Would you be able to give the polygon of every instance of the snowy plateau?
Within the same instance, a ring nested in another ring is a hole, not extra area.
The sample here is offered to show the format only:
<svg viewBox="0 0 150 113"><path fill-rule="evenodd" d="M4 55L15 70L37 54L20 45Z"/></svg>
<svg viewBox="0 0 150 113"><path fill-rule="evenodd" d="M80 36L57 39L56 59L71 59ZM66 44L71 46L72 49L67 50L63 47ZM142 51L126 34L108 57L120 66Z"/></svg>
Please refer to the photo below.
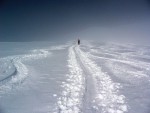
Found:
<svg viewBox="0 0 150 113"><path fill-rule="evenodd" d="M150 46L129 44L111 43L100 42L82 41L80 46L73 42L64 43L41 42L0 42L0 113L150 113Z"/></svg>

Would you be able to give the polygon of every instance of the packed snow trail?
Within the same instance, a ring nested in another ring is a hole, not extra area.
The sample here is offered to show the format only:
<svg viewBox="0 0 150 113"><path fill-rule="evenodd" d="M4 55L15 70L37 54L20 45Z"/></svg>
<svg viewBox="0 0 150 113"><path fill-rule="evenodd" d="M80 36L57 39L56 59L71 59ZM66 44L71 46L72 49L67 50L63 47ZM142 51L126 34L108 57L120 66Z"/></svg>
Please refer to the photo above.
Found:
<svg viewBox="0 0 150 113"><path fill-rule="evenodd" d="M76 54L78 61L80 64L83 70L84 78L85 76L84 86L85 88L83 97L83 101L82 112L85 113L95 113L96 111L95 107L97 106L94 104L97 104L93 102L93 100L96 95L95 86L94 82L95 82L93 78L91 77L90 73L86 68L82 62L82 60L77 52ZM74 47L74 51L76 52L75 48L77 47Z"/></svg>
<svg viewBox="0 0 150 113"><path fill-rule="evenodd" d="M65 75L68 77L67 81L63 83L62 87L64 87L65 88L63 92L62 93L62 98L61 96L58 100L58 113L79 113L81 112L82 100L84 88L84 81L83 72L77 61L75 53L73 49L73 46L69 48L69 53L68 58L69 56L68 64L69 70L69 74Z"/></svg>
<svg viewBox="0 0 150 113"><path fill-rule="evenodd" d="M90 75L91 73L91 78L95 79L94 80L96 92L96 96L93 100L93 103L96 103L94 107L96 110L96 112L107 113L123 113L127 111L127 106L125 100L125 96L120 94L119 93L119 88L122 86L118 83L114 83L111 79L109 75L107 75L107 73L102 72L100 67L97 66L95 62L88 58L88 55L83 52L80 48L81 47L76 47L76 53L78 53L83 64L88 71L89 69Z"/></svg>
<svg viewBox="0 0 150 113"><path fill-rule="evenodd" d="M91 42L91 45L87 44L86 45L82 45L80 48L87 56L89 58L93 61L100 67L101 67L102 72L104 72L111 77L111 79L117 83L120 83L121 87L119 91L119 92L125 96L125 99L128 110L126 111L129 113L149 113L150 108L149 110L150 101L149 103L150 87L149 89L150 83L150 68L149 70L150 64L149 60L150 56L150 48L149 46L145 46L131 45L119 45L115 44L103 43L97 45L94 43L93 45Z"/></svg>
<svg viewBox="0 0 150 113"><path fill-rule="evenodd" d="M36 46L31 43L23 43L24 46L19 46L23 44L18 43L14 43L10 50L5 47L9 47L10 43L5 44L1 43L2 47L1 49L7 51L0 51L1 55L0 62L0 113L150 113L150 101L149 97L150 93L150 46L126 45L105 43L93 42L82 42L81 46L70 44L61 45L44 42L43 45L40 41Z"/></svg>
<svg viewBox="0 0 150 113"><path fill-rule="evenodd" d="M64 86L64 92L63 90L62 95L63 96L58 99L58 113L82 113L80 112L87 113L122 113L127 112L127 106L125 100L125 96L119 93L119 88L122 86L118 83L114 83L111 79L106 73L102 72L100 67L99 67L90 59L88 57L80 48L79 46L71 46L69 49L69 56L68 65L70 73L66 75L68 78L66 83L64 82L62 86L63 88Z"/></svg>

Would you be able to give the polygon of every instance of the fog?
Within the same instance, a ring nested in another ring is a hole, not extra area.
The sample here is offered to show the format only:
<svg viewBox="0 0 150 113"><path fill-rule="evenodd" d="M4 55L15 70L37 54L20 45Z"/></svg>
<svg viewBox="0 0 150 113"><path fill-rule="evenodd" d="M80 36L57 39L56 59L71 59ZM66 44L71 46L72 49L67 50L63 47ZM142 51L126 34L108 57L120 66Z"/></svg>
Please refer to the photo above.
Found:
<svg viewBox="0 0 150 113"><path fill-rule="evenodd" d="M149 29L150 31L150 4L149 0L98 0L77 0L79 1L73 0L58 0L54 1L48 0L41 1L43 0L13 0L15 1L8 0L4 0L0 2L0 33L0 41L10 42L21 41L64 41L75 40L80 37L81 39L88 40L94 40L112 42L116 42L146 44L150 43L150 39L149 38L150 34Z"/></svg>
<svg viewBox="0 0 150 113"><path fill-rule="evenodd" d="M138 44L144 44L148 45L150 42L150 24L149 20L145 20L141 21L137 22L139 23L135 22L137 23L124 24L119 26L105 27L91 27L88 29L82 31L79 36L81 36L79 37L86 40L87 39L96 41L96 40L100 41L113 42L130 43L135 44L133 43Z"/></svg>

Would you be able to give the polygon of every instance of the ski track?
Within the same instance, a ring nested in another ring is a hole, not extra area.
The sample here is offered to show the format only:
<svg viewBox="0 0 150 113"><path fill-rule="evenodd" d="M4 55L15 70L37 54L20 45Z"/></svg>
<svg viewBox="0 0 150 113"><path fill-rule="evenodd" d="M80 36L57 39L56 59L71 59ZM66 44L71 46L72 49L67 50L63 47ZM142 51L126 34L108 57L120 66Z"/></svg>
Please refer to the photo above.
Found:
<svg viewBox="0 0 150 113"><path fill-rule="evenodd" d="M96 112L99 113L122 113L127 112L127 106L125 100L125 96L120 94L119 92L119 88L121 88L121 85L118 83L114 83L111 79L107 73L102 72L100 67L97 66L95 62L88 58L88 54L86 54L78 47L76 47L76 50L77 52L80 56L82 60L82 62L86 68L90 72L91 76L95 81L96 91L96 96L94 100L93 98L93 103L96 103L94 107Z"/></svg>
<svg viewBox="0 0 150 113"><path fill-rule="evenodd" d="M100 67L97 66L95 62L88 58L88 55L81 50L80 47L76 46L71 46L69 49L69 61L68 59L69 74L65 75L68 77L67 81L62 83L62 87L65 89L62 92L62 96L58 98L57 104L57 108L55 108L55 112L53 113L124 113L128 111L127 106L125 100L125 96L120 94L118 89L122 86L118 83L114 83L111 79L106 73L102 72ZM93 88L85 85L92 84L88 82L93 82L92 85ZM94 88L95 91L91 94L84 94L87 93L91 93ZM88 76L83 74L88 74L87 73L89 74ZM84 72L85 70L87 72L85 73ZM79 59L77 57L78 55ZM90 102L88 103L85 102Z"/></svg>
<svg viewBox="0 0 150 113"><path fill-rule="evenodd" d="M132 59L129 57L133 55L129 53L121 54L116 57L117 56L110 58L112 57L108 58L108 57L94 55L89 52L86 52L86 55L87 53L89 57L95 60L97 60L101 62L102 60L103 64L103 69L106 70L104 69L110 70L111 73L113 73L113 75L121 80L125 81L133 85L139 85L147 83L148 84L150 83L149 74L150 70L149 66L150 68L150 63L136 60L134 59ZM100 52L101 54L101 51ZM98 55L98 52L97 53ZM113 52L112 53L113 55Z"/></svg>
<svg viewBox="0 0 150 113"><path fill-rule="evenodd" d="M119 53L120 50L116 51L97 51L93 49L89 51L88 47L85 49L77 45L62 45L60 46L53 46L49 48L45 49L36 49L29 51L32 53L28 54L11 56L3 58L0 58L0 63L4 65L0 65L0 96L13 88L18 86L26 79L30 72L27 67L23 62L30 60L32 60L44 58L51 54L50 51L55 50L61 50L69 47L68 52L68 71L69 71L66 75L67 78L65 82L62 82L62 89L61 96L57 98L57 102L54 104L53 113L124 113L128 112L131 108L129 102L126 101L128 97L126 94L122 95L120 90L123 86L119 83L113 81L112 77L121 74L126 74L126 76L120 78L128 81L135 82L147 79L150 79L148 74L150 67L150 63L142 61L143 56L137 58L141 59L139 62L134 54L130 54L131 50L121 50L123 53ZM97 60L103 63L101 67L97 65ZM53 94L53 98L57 96L57 94ZM114 74L109 73L108 70L109 70ZM46 82L39 82L41 84ZM124 51L128 51L125 54Z"/></svg>
<svg viewBox="0 0 150 113"><path fill-rule="evenodd" d="M72 46L71 48L70 46L69 51L69 53L68 58L69 56L68 64L69 70L69 74L66 75L68 78L66 82L63 82L62 86L64 89L63 93L62 91L62 95L59 99L58 97L57 107L58 106L56 113L58 112L59 113L79 113L81 112L82 100L84 88L84 81L83 72L77 61L75 53Z"/></svg>
<svg viewBox="0 0 150 113"><path fill-rule="evenodd" d="M107 50L102 50L103 52L95 50L96 49L91 49L91 52L102 55L104 56L99 56L91 54L89 55L96 58L112 61L115 62L127 63L126 64L134 66L145 70L145 69L148 70L149 70L150 64L149 62L144 62L137 59L133 59L132 56L136 56L135 57L142 55L140 54L144 52L140 51L141 52L131 50L130 49L131 53L130 52L124 53L122 53L114 51L110 51L106 49ZM105 56L105 54L110 56L112 57ZM146 56L147 59L150 57ZM142 57L143 59L143 56Z"/></svg>
<svg viewBox="0 0 150 113"><path fill-rule="evenodd" d="M126 69L119 67L119 64L117 68L117 65L114 65L115 62L117 64L118 63L126 65L137 68L140 70L149 70L149 66L150 66L149 64L145 64L140 62L141 63L130 61L122 60L107 58L101 57L93 55L88 53L88 56L93 58L106 60L106 61L110 62L108 64L111 66L109 67L115 68L119 71L125 72L129 74L131 74L136 77L139 78L146 77L146 78L150 77L146 74L142 72L137 70L137 72L129 71L130 70L127 71Z"/></svg>
<svg viewBox="0 0 150 113"><path fill-rule="evenodd" d="M3 71L0 74L2 74L3 77L4 75L3 79L0 80L0 94L5 94L7 90L8 91L22 83L24 79L28 76L28 70L27 68L22 62L29 60L39 59L40 58L46 57L51 54L47 51L40 49L42 50L33 50L32 49L31 54L21 55L11 56L3 58L0 58L0 61L2 61L4 62L3 66L4 64L6 68L7 69L1 70L0 71ZM7 63L8 61L8 65Z"/></svg>

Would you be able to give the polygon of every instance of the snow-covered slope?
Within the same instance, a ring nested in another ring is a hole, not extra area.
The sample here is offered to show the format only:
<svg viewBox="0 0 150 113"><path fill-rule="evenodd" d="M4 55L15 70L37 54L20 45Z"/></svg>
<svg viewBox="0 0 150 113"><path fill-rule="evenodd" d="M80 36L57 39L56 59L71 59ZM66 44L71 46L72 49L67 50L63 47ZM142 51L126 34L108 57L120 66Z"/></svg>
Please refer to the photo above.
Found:
<svg viewBox="0 0 150 113"><path fill-rule="evenodd" d="M40 43L1 43L0 62L0 113L150 113L150 101L149 97L150 93L150 46L141 46L128 44L124 44L89 42L85 41L79 46L73 43L62 44L50 43L46 42Z"/></svg>

